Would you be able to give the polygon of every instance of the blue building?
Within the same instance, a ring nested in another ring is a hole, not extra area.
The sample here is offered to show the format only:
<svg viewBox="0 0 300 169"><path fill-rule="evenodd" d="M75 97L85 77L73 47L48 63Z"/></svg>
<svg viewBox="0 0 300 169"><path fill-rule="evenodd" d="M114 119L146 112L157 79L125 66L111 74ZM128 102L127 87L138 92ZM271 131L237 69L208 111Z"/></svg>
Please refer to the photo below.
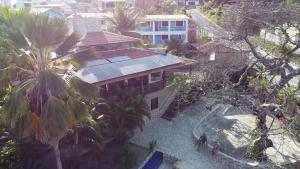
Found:
<svg viewBox="0 0 300 169"><path fill-rule="evenodd" d="M143 36L143 38L147 38L153 42L155 44L161 45L165 45L166 43L172 39L176 39L180 40L184 42L187 42L188 32L188 22L189 18L185 15L146 15L144 19L138 24L137 31L137 32Z"/></svg>

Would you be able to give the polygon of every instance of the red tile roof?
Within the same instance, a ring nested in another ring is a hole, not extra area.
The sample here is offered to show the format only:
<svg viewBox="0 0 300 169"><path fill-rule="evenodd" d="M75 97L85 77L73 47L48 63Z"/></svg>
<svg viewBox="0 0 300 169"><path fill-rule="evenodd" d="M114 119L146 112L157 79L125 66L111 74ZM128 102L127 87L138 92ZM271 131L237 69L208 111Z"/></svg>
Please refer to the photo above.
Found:
<svg viewBox="0 0 300 169"><path fill-rule="evenodd" d="M123 43L138 42L139 40L139 39L131 37L113 33L109 32L102 31L100 32L88 32L82 40L79 46L84 47L90 46L105 45Z"/></svg>
<svg viewBox="0 0 300 169"><path fill-rule="evenodd" d="M98 52L100 57L104 59L115 57L122 56L127 56L132 59L140 58L145 57L156 55L160 54L152 51L142 49L134 48L129 48L127 49L114 50L104 51L100 51Z"/></svg>

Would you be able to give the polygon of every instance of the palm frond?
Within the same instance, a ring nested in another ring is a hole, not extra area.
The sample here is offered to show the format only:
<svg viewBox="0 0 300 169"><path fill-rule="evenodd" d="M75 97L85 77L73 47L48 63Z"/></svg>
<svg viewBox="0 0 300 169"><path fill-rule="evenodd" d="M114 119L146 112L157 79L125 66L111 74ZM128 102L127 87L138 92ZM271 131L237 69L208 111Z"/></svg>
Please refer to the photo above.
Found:
<svg viewBox="0 0 300 169"><path fill-rule="evenodd" d="M87 118L85 117L88 116L88 108L86 104L85 106L85 104L81 102L76 99L72 98L69 98L67 102L68 108L70 111L70 112L74 114L76 120L83 121Z"/></svg>
<svg viewBox="0 0 300 169"><path fill-rule="evenodd" d="M72 60L81 65L85 65L85 62L89 60L95 59L96 57L96 52L95 48L92 47L92 48L85 49L80 51L76 51L75 53L71 54L71 60Z"/></svg>
<svg viewBox="0 0 300 169"><path fill-rule="evenodd" d="M15 127L18 120L22 117L29 113L30 113L28 101L26 97L24 95L24 90L17 90L13 92L12 92L9 98L7 103L3 107L6 112L8 112L10 121L10 125L13 129Z"/></svg>
<svg viewBox="0 0 300 169"><path fill-rule="evenodd" d="M42 127L46 130L48 135L53 137L57 137L63 135L68 131L69 125L70 115L63 100L61 100L53 96L50 96L47 101L42 110L41 119L41 123Z"/></svg>
<svg viewBox="0 0 300 169"><path fill-rule="evenodd" d="M60 96L64 96L67 92L67 87L65 81L59 76L54 73L50 70L48 69L49 70L41 71L38 76L38 80L37 89L39 94L42 95L51 96L55 96L59 97Z"/></svg>
<svg viewBox="0 0 300 169"><path fill-rule="evenodd" d="M19 48L28 47L28 44L26 39L22 32L23 24L22 24L24 20L29 17L30 14L28 10L23 10L15 11L11 10L8 8L0 8L0 15L1 21L4 25L6 29L5 29L8 34L10 40L14 42Z"/></svg>
<svg viewBox="0 0 300 169"><path fill-rule="evenodd" d="M74 32L66 38L60 46L56 49L56 53L61 56L63 56L67 54L68 54L69 51L74 48L75 45L80 41L80 37L78 33L76 32Z"/></svg>
<svg viewBox="0 0 300 169"><path fill-rule="evenodd" d="M27 19L27 20L24 25L23 32L24 36L27 38L31 45L39 49L47 48L52 47L58 45L62 43L66 37L68 33L68 29L67 25L64 20L56 18L51 18L45 15L33 14ZM47 38L44 37L47 36Z"/></svg>
<svg viewBox="0 0 300 169"><path fill-rule="evenodd" d="M100 92L98 87L94 85L83 81L79 78L74 76L70 80L70 84L71 88L73 88L75 92L79 93L80 97L84 98L85 99L92 100L98 98L100 96Z"/></svg>

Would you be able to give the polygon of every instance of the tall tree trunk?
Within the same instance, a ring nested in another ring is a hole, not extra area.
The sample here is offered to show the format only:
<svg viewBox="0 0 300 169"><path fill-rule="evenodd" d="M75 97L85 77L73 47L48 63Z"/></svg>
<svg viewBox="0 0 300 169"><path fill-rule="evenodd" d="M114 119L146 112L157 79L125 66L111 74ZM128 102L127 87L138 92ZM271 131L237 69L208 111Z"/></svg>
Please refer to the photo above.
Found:
<svg viewBox="0 0 300 169"><path fill-rule="evenodd" d="M57 169L63 169L61 159L59 147L59 140L61 139L56 139L58 140L53 141L51 144L54 149L54 152L57 165Z"/></svg>

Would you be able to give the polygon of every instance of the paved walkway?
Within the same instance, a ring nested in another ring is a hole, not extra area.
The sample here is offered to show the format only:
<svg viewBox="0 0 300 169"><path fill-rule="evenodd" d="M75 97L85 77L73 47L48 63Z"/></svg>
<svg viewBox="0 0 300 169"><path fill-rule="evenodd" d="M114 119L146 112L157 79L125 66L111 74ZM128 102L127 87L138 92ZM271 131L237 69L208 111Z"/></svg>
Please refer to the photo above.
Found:
<svg viewBox="0 0 300 169"><path fill-rule="evenodd" d="M194 143L194 139L192 134L192 130L203 115L209 112L205 107L206 105L210 104L214 101L207 101L205 105L200 102L194 106L191 106L186 109L184 113L180 115L172 121L168 121L163 119L157 119L159 120L149 122L144 128L143 132L137 131L134 138L130 139L132 143L143 146L148 147L150 141L155 140L157 141L157 145L156 149L179 159L183 160L193 166L197 169L222 169L211 157L206 154L202 154L197 151Z"/></svg>
<svg viewBox="0 0 300 169"><path fill-rule="evenodd" d="M218 25L209 19L201 13L196 9L191 9L189 11L198 28L203 31L213 35L213 40L217 42L220 42L226 46L234 48L238 50L240 49L245 50L249 50L248 46L242 41L232 41L230 40L231 36L228 32Z"/></svg>
<svg viewBox="0 0 300 169"><path fill-rule="evenodd" d="M151 121L145 126L143 131L141 133L138 129L135 135L130 141L135 144L148 148L151 141L157 141L156 149L164 153L183 161L196 169L217 169L228 168L228 166L223 167L216 163L214 157L202 151L198 152L195 145L195 141L192 131L196 136L200 136L204 132L206 133L209 141L216 139L221 143L222 152L236 158L244 161L243 156L244 156L248 146L252 141L249 137L249 132L254 129L255 123L255 117L247 111L227 105L219 104L214 105L212 109L208 110L206 107L213 105L216 101L212 99L203 98L195 104L186 108L183 113L171 121L168 121L161 118L155 121ZM289 138L290 137L275 134L270 136L274 144L274 148L270 148L266 151L270 160L276 163L294 162L300 158L300 145ZM280 126L276 120L272 129L278 129L273 133L269 133L272 134L277 133ZM171 169L170 163L169 165L164 165L159 169ZM270 125L272 118L267 118L268 125ZM203 120L208 114L211 115L207 120Z"/></svg>

